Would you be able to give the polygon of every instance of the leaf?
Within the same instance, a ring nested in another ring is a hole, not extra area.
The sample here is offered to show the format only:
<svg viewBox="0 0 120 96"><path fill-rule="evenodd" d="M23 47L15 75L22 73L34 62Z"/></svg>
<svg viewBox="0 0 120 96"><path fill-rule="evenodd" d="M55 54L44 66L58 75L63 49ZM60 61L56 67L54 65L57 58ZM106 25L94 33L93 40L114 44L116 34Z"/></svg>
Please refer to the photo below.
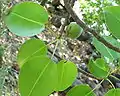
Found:
<svg viewBox="0 0 120 96"><path fill-rule="evenodd" d="M108 66L102 58L98 58L96 61L90 60L88 66L90 72L95 76L99 78L106 78L108 76L109 72L109 67Z"/></svg>
<svg viewBox="0 0 120 96"><path fill-rule="evenodd" d="M21 47L18 53L17 60L18 63L21 68L23 64L32 57L44 55L47 55L47 47L44 42L38 39L29 39L31 40L27 40Z"/></svg>
<svg viewBox="0 0 120 96"><path fill-rule="evenodd" d="M54 91L54 90L56 86L57 82L56 77L57 79L57 65L47 57L45 56L41 56L39 57L35 57L27 61L22 67L20 71L19 80L19 88L21 95L22 96L47 96Z"/></svg>
<svg viewBox="0 0 120 96"><path fill-rule="evenodd" d="M77 68L75 64L69 61L61 60L57 65L58 76L58 80L57 89L55 90L60 91L62 91L69 87L71 84L72 86L72 84L76 78L77 74Z"/></svg>
<svg viewBox="0 0 120 96"><path fill-rule="evenodd" d="M120 39L120 13L119 9L120 11L120 6L110 6L112 7L108 7L104 8L105 20L106 23L111 33L115 36Z"/></svg>
<svg viewBox="0 0 120 96"><path fill-rule="evenodd" d="M106 96L120 96L120 88L115 88L117 89L112 89L108 91L105 95Z"/></svg>
<svg viewBox="0 0 120 96"><path fill-rule="evenodd" d="M25 2L18 4L12 7L14 8L11 8L11 12L6 16L5 20L6 24L10 31L19 36L33 36L40 33L41 32L45 29L45 25L44 25L48 20L48 14L46 10L40 5L36 3L30 2Z"/></svg>
<svg viewBox="0 0 120 96"><path fill-rule="evenodd" d="M117 52L107 47L102 43L100 42L95 38L93 38L93 44L97 50L101 53L102 56L108 59L109 59L110 62L114 60L114 59L118 59L120 57L120 53ZM112 37L110 36L106 37L104 37L104 39L113 45L117 47L120 47L120 43Z"/></svg>
<svg viewBox="0 0 120 96"><path fill-rule="evenodd" d="M120 42L119 42L111 36L107 36L103 38L113 45L117 47L120 47Z"/></svg>
<svg viewBox="0 0 120 96"><path fill-rule="evenodd" d="M81 84L81 85L73 87L67 94L67 96L95 96L94 92L93 92L89 86L85 84Z"/></svg>

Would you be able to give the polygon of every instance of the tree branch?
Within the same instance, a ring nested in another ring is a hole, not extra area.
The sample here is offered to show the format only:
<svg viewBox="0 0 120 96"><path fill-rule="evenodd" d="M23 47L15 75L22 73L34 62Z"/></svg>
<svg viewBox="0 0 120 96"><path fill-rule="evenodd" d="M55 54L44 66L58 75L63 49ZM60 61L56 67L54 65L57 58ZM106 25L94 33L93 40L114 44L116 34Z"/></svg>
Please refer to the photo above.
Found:
<svg viewBox="0 0 120 96"><path fill-rule="evenodd" d="M98 39L98 41L102 42L104 45L111 49L120 53L120 48L114 46L110 43L108 42L98 34L95 30L91 29L87 26L86 25L84 22L82 22L73 10L69 3L69 0L64 0L64 4L66 9L71 16L77 24L78 24L87 32L89 32Z"/></svg>
<svg viewBox="0 0 120 96"><path fill-rule="evenodd" d="M47 1L48 0L41 0L41 5L43 5L44 6Z"/></svg>

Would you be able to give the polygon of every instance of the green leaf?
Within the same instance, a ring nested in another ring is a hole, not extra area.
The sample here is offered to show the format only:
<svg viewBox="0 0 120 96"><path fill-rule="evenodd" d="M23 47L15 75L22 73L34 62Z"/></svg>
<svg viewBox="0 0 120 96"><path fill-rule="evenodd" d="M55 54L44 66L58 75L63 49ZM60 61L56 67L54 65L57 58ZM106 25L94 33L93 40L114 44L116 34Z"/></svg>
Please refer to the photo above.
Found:
<svg viewBox="0 0 120 96"><path fill-rule="evenodd" d="M58 76L58 80L57 89L55 90L60 91L62 91L69 87L71 84L72 86L72 84L76 78L77 74L77 68L75 64L69 61L61 60L57 65Z"/></svg>
<svg viewBox="0 0 120 96"><path fill-rule="evenodd" d="M95 38L93 38L93 44L97 50L101 53L102 56L108 59L109 59L110 62L114 60L114 59L118 59L120 57L120 53L117 52L107 47L102 43L100 42ZM104 39L113 45L117 47L120 47L120 43L112 37L110 36L106 37L104 37Z"/></svg>
<svg viewBox="0 0 120 96"><path fill-rule="evenodd" d="M98 58L96 61L90 60L88 66L90 72L95 76L99 78L106 78L108 76L109 72L109 67L108 66L102 58Z"/></svg>
<svg viewBox="0 0 120 96"><path fill-rule="evenodd" d="M113 45L117 47L120 47L120 42L119 42L111 36L107 36L103 38Z"/></svg>
<svg viewBox="0 0 120 96"><path fill-rule="evenodd" d="M105 95L106 96L120 96L120 88L116 88L118 89L112 89L108 91Z"/></svg>
<svg viewBox="0 0 120 96"><path fill-rule="evenodd" d="M44 55L47 55L47 47L44 42L38 39L29 39L31 40L27 40L21 47L18 53L17 60L18 63L20 67L28 60L32 57Z"/></svg>
<svg viewBox="0 0 120 96"><path fill-rule="evenodd" d="M48 14L46 10L40 5L36 3L30 2L24 2L19 4L18 4L12 7L14 8L11 8L11 12L6 16L5 20L6 24L10 31L19 36L32 36L38 34L44 30L45 29L45 25L43 24L47 23L48 19Z"/></svg>
<svg viewBox="0 0 120 96"><path fill-rule="evenodd" d="M93 92L89 86L85 84L80 84L82 85L76 86L70 90L67 94L67 96L95 96L94 92Z"/></svg>
<svg viewBox="0 0 120 96"><path fill-rule="evenodd" d="M119 9L120 11L120 6L110 6L112 7L108 7L104 8L105 20L108 27L111 33L115 36L120 39L120 13Z"/></svg>
<svg viewBox="0 0 120 96"><path fill-rule="evenodd" d="M22 67L20 71L19 80L19 88L21 95L22 96L47 96L54 91L57 83L56 77L57 79L57 64L55 64L52 60L45 56L41 56L39 57L34 57L26 62Z"/></svg>

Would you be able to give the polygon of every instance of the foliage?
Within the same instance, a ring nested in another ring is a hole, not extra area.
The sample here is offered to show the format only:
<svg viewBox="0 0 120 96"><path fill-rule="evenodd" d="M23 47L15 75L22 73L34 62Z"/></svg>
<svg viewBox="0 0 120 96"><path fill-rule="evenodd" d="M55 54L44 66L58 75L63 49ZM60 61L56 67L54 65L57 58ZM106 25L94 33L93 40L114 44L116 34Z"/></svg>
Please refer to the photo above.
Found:
<svg viewBox="0 0 120 96"><path fill-rule="evenodd" d="M91 89L88 85L84 84L80 84L82 85L77 86L70 90L67 94L67 96L80 96L78 95L87 96L95 96L94 91L93 93Z"/></svg>
<svg viewBox="0 0 120 96"><path fill-rule="evenodd" d="M55 90L60 91L62 91L69 87L74 81L77 75L77 68L74 63L73 63L69 61L61 60L63 61L60 61L57 65L58 80L57 89Z"/></svg>
<svg viewBox="0 0 120 96"><path fill-rule="evenodd" d="M20 67L19 82L19 88L21 96L47 96L51 94L52 92L57 91L62 91L66 89L70 86L71 86L75 79L77 75L77 68L75 64L73 62L64 60L55 63L53 59L56 49L56 47L51 57L48 55L47 46L44 42L45 41L34 39L30 39L24 43L21 47L18 53L17 61ZM27 1L16 5L14 6L10 9L10 13L6 16L5 20L6 24L10 31L19 36L24 36L28 37L36 35L42 32L43 32L48 21L49 14L48 13L44 7L36 3L30 2ZM103 81L108 79L106 78L111 75L113 71L112 68L109 68L108 65L103 57L107 57L108 58L112 61L119 58L119 53L110 49L106 46L100 42L95 38L94 37L93 43L96 48L101 54L101 58L94 60L89 60L88 68L92 75L93 75L97 78L103 80ZM112 37L114 36L119 39L120 37L119 33L120 19L120 13L119 11L120 7L112 6L113 7L108 7L104 8L105 22L110 30L112 34L112 35L108 37L104 37L106 41L108 41L112 44L116 46L120 46L118 41ZM69 91L68 90L67 96L80 96L82 93L82 96L95 96L94 92L93 91L89 86L84 84L85 85L82 85L76 86ZM69 33L73 35L68 37L77 38L82 32L82 28L78 25L68 25ZM119 89L113 89L108 92L105 96L116 96L120 93ZM56 45L62 39L62 35L55 41ZM94 15L94 19L98 19L98 17ZM91 16L86 17L91 19ZM91 2L92 6L95 4ZM92 20L90 20L90 24L92 22L93 24ZM78 33L73 33L74 31ZM97 2L100 3L102 2ZM72 24L74 23L69 23Z"/></svg>
<svg viewBox="0 0 120 96"><path fill-rule="evenodd" d="M120 11L120 6L111 6L113 7L108 7L104 8L105 16L105 20L108 27L110 31L113 35L119 39L120 39L120 33L119 35L120 29L119 30L120 20L120 14L119 9Z"/></svg>
<svg viewBox="0 0 120 96"><path fill-rule="evenodd" d="M53 92L56 86L57 80L57 66L52 60L45 56L37 56L39 57L34 57L29 60L22 66L19 77L19 86L20 92L22 96L40 96L38 95L46 96Z"/></svg>
<svg viewBox="0 0 120 96"><path fill-rule="evenodd" d="M118 88L116 89L112 89L108 91L105 95L106 96L119 96L120 92L120 89Z"/></svg>
<svg viewBox="0 0 120 96"><path fill-rule="evenodd" d="M44 8L38 4L30 2L23 2L25 3L21 3L15 6L10 9L11 12L7 15L5 20L7 25L11 32L15 33L16 35L23 36L33 36L43 31L45 28L44 24L48 21L48 14ZM29 10L31 11L28 11Z"/></svg>
<svg viewBox="0 0 120 96"><path fill-rule="evenodd" d="M89 69L91 73L97 77L102 78L106 78L108 76L109 72L109 67L108 66L102 58L98 58L98 59L95 60L97 61L90 60L88 66Z"/></svg>
<svg viewBox="0 0 120 96"><path fill-rule="evenodd" d="M31 39L27 41L21 46L21 47L18 54L17 59L19 66L21 66L27 61L31 58L36 56L47 55L47 47L43 41L36 39Z"/></svg>
<svg viewBox="0 0 120 96"><path fill-rule="evenodd" d="M102 57L104 57L105 58L107 62L113 62L113 60L118 59L120 55L120 53L116 52L113 50L107 47L96 39L97 38L93 38L93 44L97 50L101 53ZM110 36L105 36L104 38L112 44L117 47L120 46L120 43L112 37Z"/></svg>
<svg viewBox="0 0 120 96"><path fill-rule="evenodd" d="M112 0L93 0L95 1L91 0L83 1L85 0L79 0L80 4L80 8L83 10L81 10L83 15L83 19L86 23L88 25L96 30L101 33L104 33L105 35L104 31L106 30L105 21L103 14L103 8L105 8L107 6L112 6L113 4L112 5L113 1L115 4L114 0L110 1Z"/></svg>

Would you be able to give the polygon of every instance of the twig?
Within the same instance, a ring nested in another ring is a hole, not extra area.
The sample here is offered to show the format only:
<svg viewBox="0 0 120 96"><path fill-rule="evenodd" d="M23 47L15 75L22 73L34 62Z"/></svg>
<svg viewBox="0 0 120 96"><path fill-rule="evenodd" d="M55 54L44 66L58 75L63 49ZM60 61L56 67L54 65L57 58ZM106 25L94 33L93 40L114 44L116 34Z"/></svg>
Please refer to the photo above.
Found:
<svg viewBox="0 0 120 96"><path fill-rule="evenodd" d="M102 79L100 83L97 84L95 88L90 91L90 92L85 95L86 96L88 96L94 91L103 83L104 79Z"/></svg>
<svg viewBox="0 0 120 96"><path fill-rule="evenodd" d="M85 75L86 76L87 76L94 79L98 80L102 80L102 78L98 78L89 73L84 70L80 68L78 68L78 71Z"/></svg>
<svg viewBox="0 0 120 96"><path fill-rule="evenodd" d="M86 29L86 32L89 32L94 36L101 42L106 46L111 49L120 53L120 48L114 46L110 43L108 42L98 34L95 30L91 29L87 26L86 25L84 22L82 22L73 10L69 3L69 0L64 0L64 4L66 9L70 15L71 15L75 22L79 24L85 31Z"/></svg>
<svg viewBox="0 0 120 96"><path fill-rule="evenodd" d="M120 81L120 79L117 77L113 75L111 75L109 76L115 79L115 80Z"/></svg>
<svg viewBox="0 0 120 96"><path fill-rule="evenodd" d="M87 76L94 79L101 81L103 78L98 78L94 76L90 73L87 72L81 68L78 68L78 72L80 72L86 76ZM59 61L63 59L58 55L54 53L54 55L58 60ZM48 50L52 55L53 53L53 52L49 47ZM118 78L114 76L113 80L114 82L114 80L118 80ZM40 38L36 35L35 34L34 38L38 39ZM111 75L107 77L109 78L108 79L112 78L113 76Z"/></svg>
<svg viewBox="0 0 120 96"><path fill-rule="evenodd" d="M114 90L115 88L115 87L113 83L108 79L107 80L112 86Z"/></svg>
<svg viewBox="0 0 120 96"><path fill-rule="evenodd" d="M40 4L44 6L47 1L48 0L43 0L40 2L42 3Z"/></svg>
<svg viewBox="0 0 120 96"><path fill-rule="evenodd" d="M53 58L57 49L59 42L59 41L58 39L55 46L55 50L54 48L51 58L52 59Z"/></svg>
<svg viewBox="0 0 120 96"><path fill-rule="evenodd" d="M82 69L80 68L78 68L78 71L89 77L99 80L101 80L101 79L96 77L91 74L90 74ZM58 61L62 60L62 58L56 54L54 52L54 56L58 59ZM48 51L52 54L53 54L53 50L52 52L48 47ZM40 38L36 35L35 34L34 38L38 39Z"/></svg>
<svg viewBox="0 0 120 96"><path fill-rule="evenodd" d="M57 38L61 38L64 32L65 27L67 24L69 16L69 15L68 13L62 25L61 26L60 33L61 33L59 37Z"/></svg>
<svg viewBox="0 0 120 96"><path fill-rule="evenodd" d="M62 58L61 58L56 54L53 55L58 59L58 61L62 60ZM52 52L49 48L48 51L52 54L53 54L53 50Z"/></svg>

